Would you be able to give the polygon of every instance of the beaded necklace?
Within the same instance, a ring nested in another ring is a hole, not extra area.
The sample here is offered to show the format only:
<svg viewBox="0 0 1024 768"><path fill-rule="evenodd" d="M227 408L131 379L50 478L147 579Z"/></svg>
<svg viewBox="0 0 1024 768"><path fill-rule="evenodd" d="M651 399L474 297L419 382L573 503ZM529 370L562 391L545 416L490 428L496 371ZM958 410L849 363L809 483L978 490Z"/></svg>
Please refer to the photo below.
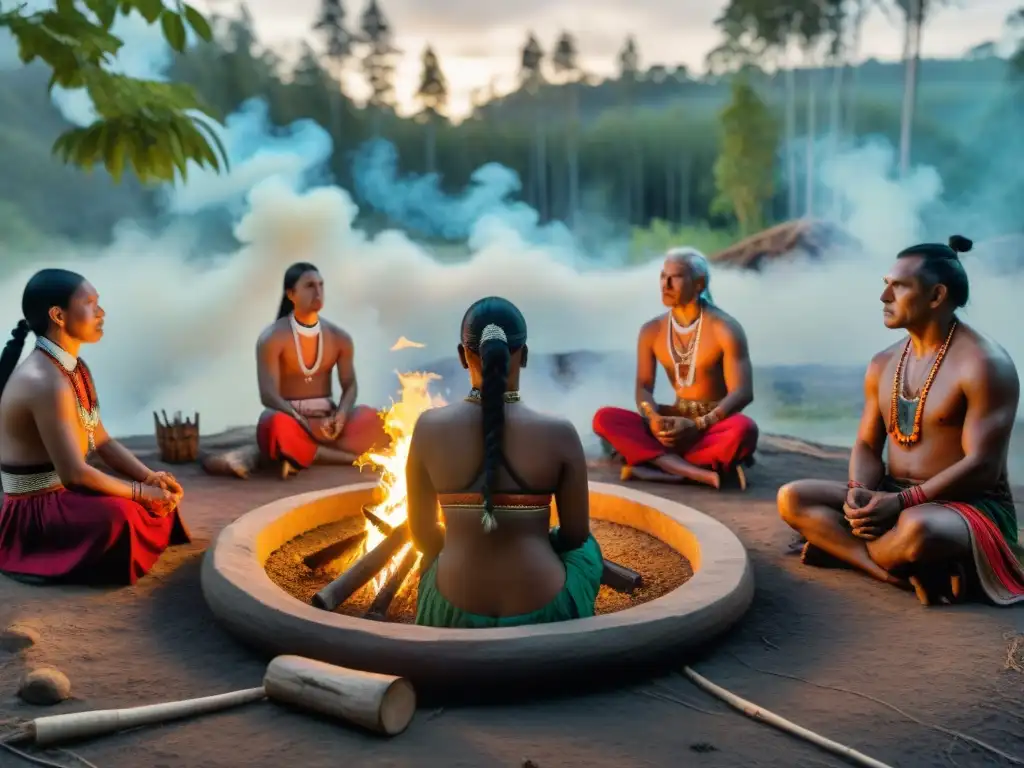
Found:
<svg viewBox="0 0 1024 768"><path fill-rule="evenodd" d="M94 382L88 367L82 359L73 357L65 350L44 337L38 337L35 345L67 376L75 392L78 416L80 423L87 435L89 453L95 450L95 431L100 422L100 410Z"/></svg>
<svg viewBox="0 0 1024 768"><path fill-rule="evenodd" d="M899 361L894 375L890 409L889 433L896 442L903 447L911 447L921 440L921 426L926 399L941 364L947 352L958 323L954 320L947 336L939 351L916 401L912 432L908 435L904 433L899 422L899 402L903 389L906 364L912 342L909 338Z"/></svg>

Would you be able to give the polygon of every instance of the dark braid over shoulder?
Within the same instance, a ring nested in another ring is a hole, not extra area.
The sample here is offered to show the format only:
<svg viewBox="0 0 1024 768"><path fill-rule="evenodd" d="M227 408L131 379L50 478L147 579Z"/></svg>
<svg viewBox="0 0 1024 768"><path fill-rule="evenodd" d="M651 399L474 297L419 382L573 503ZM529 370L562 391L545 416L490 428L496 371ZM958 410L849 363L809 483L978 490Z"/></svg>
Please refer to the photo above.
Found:
<svg viewBox="0 0 1024 768"><path fill-rule="evenodd" d="M499 326L492 324L484 328L479 348L482 366L481 404L484 447L484 479L482 491L485 508L490 515L494 512L493 492L497 474L501 461L505 422L504 399L507 383L511 355L506 334Z"/></svg>

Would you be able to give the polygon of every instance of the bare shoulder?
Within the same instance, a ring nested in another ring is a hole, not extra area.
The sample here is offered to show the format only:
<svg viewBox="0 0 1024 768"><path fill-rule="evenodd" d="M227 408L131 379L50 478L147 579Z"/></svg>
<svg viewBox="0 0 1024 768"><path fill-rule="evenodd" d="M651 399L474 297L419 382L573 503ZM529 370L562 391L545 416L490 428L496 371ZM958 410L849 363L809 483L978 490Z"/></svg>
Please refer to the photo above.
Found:
<svg viewBox="0 0 1024 768"><path fill-rule="evenodd" d="M745 332L740 322L731 315L716 305L708 305L705 309L706 315L709 320L717 338L734 342L741 342L746 340Z"/></svg>
<svg viewBox="0 0 1024 768"><path fill-rule="evenodd" d="M641 326L639 336L643 340L650 340L657 336L664 326L665 322L666 314L663 313L648 321Z"/></svg>
<svg viewBox="0 0 1024 768"><path fill-rule="evenodd" d="M578 432L572 421L567 418L553 414L528 409L529 417L543 432L546 438L561 446L573 446L581 441Z"/></svg>
<svg viewBox="0 0 1024 768"><path fill-rule="evenodd" d="M287 318L281 318L268 326L262 331L257 341L257 348L262 349L275 346L281 343L288 333L289 329Z"/></svg>
<svg viewBox="0 0 1024 768"><path fill-rule="evenodd" d="M1003 387L1017 388L1019 384L1018 373L1014 362L1007 350L993 339L969 326L962 324L964 345L964 355L963 364L956 366L962 373L965 380L985 381Z"/></svg>
<svg viewBox="0 0 1024 768"><path fill-rule="evenodd" d="M901 354L907 340L902 340L895 343L875 354L869 362L866 373L867 378L877 378L886 368L891 363Z"/></svg>
<svg viewBox="0 0 1024 768"><path fill-rule="evenodd" d="M344 348L352 348L354 343L350 334L339 326L334 323L323 318L320 318L321 325L330 337L338 343Z"/></svg>
<svg viewBox="0 0 1024 768"><path fill-rule="evenodd" d="M36 356L31 356L17 368L9 380L4 393L26 403L52 404L55 400L71 394L71 388L67 383L65 376L55 366Z"/></svg>

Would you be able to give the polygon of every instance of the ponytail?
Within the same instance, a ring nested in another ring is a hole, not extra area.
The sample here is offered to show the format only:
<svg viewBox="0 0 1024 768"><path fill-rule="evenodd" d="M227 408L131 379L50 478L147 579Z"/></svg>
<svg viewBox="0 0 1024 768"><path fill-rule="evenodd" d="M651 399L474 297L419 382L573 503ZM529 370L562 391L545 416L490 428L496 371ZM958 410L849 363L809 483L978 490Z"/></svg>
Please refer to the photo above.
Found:
<svg viewBox="0 0 1024 768"><path fill-rule="evenodd" d="M11 337L0 354L0 395L19 362L30 327L27 321L22 318L11 332Z"/></svg>
<svg viewBox="0 0 1024 768"><path fill-rule="evenodd" d="M286 293L282 297L276 319L279 320L289 315L294 309L294 304L288 297Z"/></svg>
<svg viewBox="0 0 1024 768"><path fill-rule="evenodd" d="M484 455L484 475L482 492L486 515L490 518L494 512L493 492L501 460L505 421L504 407L511 354L505 331L496 324L488 324L480 335L479 351L482 367L481 399Z"/></svg>

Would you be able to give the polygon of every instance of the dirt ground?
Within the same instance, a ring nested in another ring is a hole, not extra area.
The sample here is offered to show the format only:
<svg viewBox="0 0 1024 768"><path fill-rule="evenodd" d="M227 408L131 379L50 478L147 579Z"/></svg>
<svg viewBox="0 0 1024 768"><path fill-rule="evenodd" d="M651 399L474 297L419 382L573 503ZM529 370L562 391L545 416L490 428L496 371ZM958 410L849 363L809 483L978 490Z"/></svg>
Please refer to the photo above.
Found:
<svg viewBox="0 0 1024 768"><path fill-rule="evenodd" d="M755 572L756 594L751 612L705 658L688 660L701 675L765 708L893 766L991 766L1012 764L951 735L954 730L990 744L1024 763L1024 674L1007 668L1007 653L1015 635L1024 634L1024 610L975 605L925 609L912 596L847 572L809 569L784 551L792 535L775 515L774 496L779 484L801 476L845 478L843 452L806 455L765 439L747 494L645 484L644 490L689 503L728 525L748 548ZM841 760L725 707L676 674L614 691L511 706L421 710L406 733L389 741L263 703L195 720L125 733L74 746L76 752L101 768L221 768L297 766L461 767L582 766L597 768L764 766L791 768L845 765ZM285 484L273 477L236 481L208 478L191 466L178 473L188 492L183 509L197 542L164 555L154 573L134 588L111 590L29 587L0 577L0 625L20 620L35 625L43 638L37 646L16 656L0 654L0 720L90 709L132 706L212 694L259 685L266 663L222 632L202 600L198 572L203 551L220 528L248 510L278 497L358 480L355 469L315 469ZM14 697L19 677L28 665L55 664L71 678L74 700L50 709L32 708ZM29 765L0 751L0 768ZM613 472L595 467L593 479L614 481ZM67 755L49 754L64 766L80 765Z"/></svg>

